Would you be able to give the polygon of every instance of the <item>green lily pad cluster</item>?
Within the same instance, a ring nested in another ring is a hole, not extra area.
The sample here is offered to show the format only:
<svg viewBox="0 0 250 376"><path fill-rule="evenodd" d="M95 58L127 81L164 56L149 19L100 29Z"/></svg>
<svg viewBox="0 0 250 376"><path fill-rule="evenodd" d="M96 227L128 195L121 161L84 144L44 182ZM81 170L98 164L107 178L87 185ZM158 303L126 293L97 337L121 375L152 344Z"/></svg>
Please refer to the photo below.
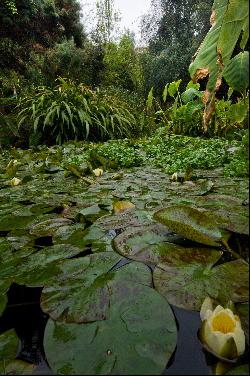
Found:
<svg viewBox="0 0 250 376"><path fill-rule="evenodd" d="M34 152L17 150L3 153L0 165L0 320L8 302L7 291L13 283L30 287L42 287L40 307L49 317L45 332L44 341L45 355L54 374L162 374L176 347L177 339L177 329L171 305L186 309L199 311L202 301L208 295L220 303L231 300L237 305L244 329L248 328L248 321L245 313L248 300L248 264L245 255L237 249L232 250L230 261L223 259L231 235L248 236L248 209L245 203L248 190L246 181L226 178L218 171L213 175L211 171L196 171L191 182L174 182L163 172L153 166L135 167L117 172L107 168L102 176L86 178L84 168L73 174L62 165L63 146ZM33 372L33 368L25 369L26 365L13 363L17 374ZM5 350L0 361L15 361L16 353ZM13 333L7 332L0 336L0 347L12 339ZM81 148L68 146L69 151L81 154ZM11 185L9 180L15 177L21 181L16 185Z"/></svg>

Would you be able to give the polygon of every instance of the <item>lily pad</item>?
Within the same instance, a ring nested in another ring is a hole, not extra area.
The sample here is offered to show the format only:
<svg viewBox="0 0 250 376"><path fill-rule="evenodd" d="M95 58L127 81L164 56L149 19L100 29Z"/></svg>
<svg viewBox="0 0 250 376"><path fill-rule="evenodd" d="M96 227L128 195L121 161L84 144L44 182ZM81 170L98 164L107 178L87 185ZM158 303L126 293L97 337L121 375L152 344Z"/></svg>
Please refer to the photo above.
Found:
<svg viewBox="0 0 250 376"><path fill-rule="evenodd" d="M180 266L184 262L191 262L207 261L211 258L212 264L215 256L219 258L222 254L222 252L213 249L209 247L205 248L203 247L196 248L185 245L185 241L182 245L173 243L174 240L181 241L172 234L163 226L157 223L156 225L142 226L135 228L126 230L116 237L113 242L116 251L125 257L133 260L156 265L156 264L164 262L179 262Z"/></svg>
<svg viewBox="0 0 250 376"><path fill-rule="evenodd" d="M69 225L73 223L71 220L64 218L53 218L42 222L36 223L30 227L30 232L32 235L41 236L52 236L56 231L59 227Z"/></svg>
<svg viewBox="0 0 250 376"><path fill-rule="evenodd" d="M8 301L7 292L10 285L9 283L6 283L6 281L0 281L0 318L6 306Z"/></svg>
<svg viewBox="0 0 250 376"><path fill-rule="evenodd" d="M62 227L58 229L53 239L55 243L59 243L70 244L77 247L81 247L83 251L87 246L87 248L91 247L91 253L100 252L112 251L111 242L112 238L108 236L108 231L104 230L95 224L92 225L88 228L84 229L84 226L81 224L76 224L66 227Z"/></svg>
<svg viewBox="0 0 250 376"><path fill-rule="evenodd" d="M110 302L110 297L109 282L114 278L115 272L108 273L111 268L120 261L120 256L110 252L106 252L62 262L56 265L62 271L54 278L52 278L43 290L41 300L41 306L44 312L48 313L53 319L70 322L89 322L97 320L102 320L106 318Z"/></svg>
<svg viewBox="0 0 250 376"><path fill-rule="evenodd" d="M129 226L138 226L146 224L152 224L152 220L148 218L147 212L143 210L132 210L130 211L126 211L119 213L111 215L107 215L103 217L98 219L95 223L97 225L102 229L105 230L112 230L125 229Z"/></svg>
<svg viewBox="0 0 250 376"><path fill-rule="evenodd" d="M22 360L16 359L18 360L6 361L1 371L1 361L0 364L0 371L2 375L33 375L37 374L36 371L37 366L35 364L31 364Z"/></svg>
<svg viewBox="0 0 250 376"><path fill-rule="evenodd" d="M6 215L0 219L0 231L10 231L16 229L23 229L27 227L27 225L33 221L35 217L33 216L16 216L9 214L10 215Z"/></svg>
<svg viewBox="0 0 250 376"><path fill-rule="evenodd" d="M58 244L50 247L46 247L36 252L23 261L22 265L19 266L17 275L14 277L16 283L23 284L30 286L44 285L50 278L55 276L58 272L57 263L62 260L73 257L81 253L82 249L66 244Z"/></svg>
<svg viewBox="0 0 250 376"><path fill-rule="evenodd" d="M238 304L236 310L236 311L239 316L241 320L242 327L245 333L247 343L249 344L249 303L244 303L242 304Z"/></svg>
<svg viewBox="0 0 250 376"><path fill-rule="evenodd" d="M202 212L192 207L179 205L175 205L160 210L154 214L154 219L155 219L175 232L185 237L186 238L199 243L212 246L219 246L223 238L223 234L210 218L208 217Z"/></svg>
<svg viewBox="0 0 250 376"><path fill-rule="evenodd" d="M68 324L56 322L50 319L46 326L44 343L46 356L53 372L59 374L106 375L110 374L115 375L151 375L161 374L169 360L176 346L177 330L173 313L168 303L156 291L142 283L131 282L124 272L123 278L119 284L115 277L109 285L112 291L110 303L109 317L105 320L86 324ZM127 270L133 266L129 263ZM146 271L150 276L150 270Z"/></svg>
<svg viewBox="0 0 250 376"><path fill-rule="evenodd" d="M230 300L236 303L248 301L249 285L249 267L247 263L241 259L235 261L229 262L212 267L218 260L218 255L213 254L214 261L212 262L212 255L206 262L206 256L204 255L203 262L199 261L190 263L190 260L181 263L174 257L172 262L162 263L157 265L153 273L155 288L172 304L182 308L199 311L204 300L208 295L223 306Z"/></svg>
<svg viewBox="0 0 250 376"><path fill-rule="evenodd" d="M232 368L230 371L226 372L226 375L249 375L249 364L246 364L242 365Z"/></svg>
<svg viewBox="0 0 250 376"><path fill-rule="evenodd" d="M19 339L18 338L15 331L12 329L7 331L2 334L0 334L0 374L2 375L7 374L6 371L6 367L8 364L8 362L14 360L17 354L18 346Z"/></svg>

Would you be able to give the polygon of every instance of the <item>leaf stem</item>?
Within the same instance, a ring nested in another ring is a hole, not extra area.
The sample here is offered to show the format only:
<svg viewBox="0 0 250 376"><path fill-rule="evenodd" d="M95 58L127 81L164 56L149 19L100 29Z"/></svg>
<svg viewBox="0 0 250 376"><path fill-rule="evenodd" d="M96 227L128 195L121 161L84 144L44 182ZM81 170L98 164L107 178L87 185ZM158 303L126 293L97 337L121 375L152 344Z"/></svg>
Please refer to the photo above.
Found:
<svg viewBox="0 0 250 376"><path fill-rule="evenodd" d="M225 239L222 239L222 243L225 247L227 251L231 253L236 259L240 259L241 257L239 254L230 248Z"/></svg>

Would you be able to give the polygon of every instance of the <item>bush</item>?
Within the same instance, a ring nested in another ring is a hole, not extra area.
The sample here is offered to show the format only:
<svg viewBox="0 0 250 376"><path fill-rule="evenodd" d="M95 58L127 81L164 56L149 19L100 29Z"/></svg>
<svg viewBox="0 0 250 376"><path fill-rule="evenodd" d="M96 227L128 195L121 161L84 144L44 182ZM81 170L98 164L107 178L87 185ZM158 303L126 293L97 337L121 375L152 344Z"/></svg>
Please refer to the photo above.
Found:
<svg viewBox="0 0 250 376"><path fill-rule="evenodd" d="M57 78L57 85L53 88L45 86L38 87L35 92L21 98L18 107L19 128L26 122L32 122L33 133L41 133L41 141L51 144L55 143L59 144L71 140L85 140L98 141L117 138L130 137L136 127L136 120L124 103L117 98L112 97L99 91L94 91L87 87L81 84L76 84L69 79Z"/></svg>

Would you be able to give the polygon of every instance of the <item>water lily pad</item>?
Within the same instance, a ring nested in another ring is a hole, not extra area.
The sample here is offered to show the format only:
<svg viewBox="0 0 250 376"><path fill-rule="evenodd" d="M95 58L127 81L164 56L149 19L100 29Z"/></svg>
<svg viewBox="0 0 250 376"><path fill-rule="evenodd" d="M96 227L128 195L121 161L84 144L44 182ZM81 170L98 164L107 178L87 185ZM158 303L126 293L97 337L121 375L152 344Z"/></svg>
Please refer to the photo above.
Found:
<svg viewBox="0 0 250 376"><path fill-rule="evenodd" d="M66 261L56 264L61 271L56 277L51 279L42 292L41 303L42 309L51 316L54 320L61 320L69 322L87 322L106 319L106 317L110 302L110 294L108 282L114 278L115 273L107 272L120 260L120 256L110 252L87 256L83 258Z"/></svg>
<svg viewBox="0 0 250 376"><path fill-rule="evenodd" d="M1 316L1 315L5 309L8 301L7 292L10 285L11 284L7 282L2 280L1 282L0 280L0 318Z"/></svg>
<svg viewBox="0 0 250 376"><path fill-rule="evenodd" d="M46 213L50 213L55 211L59 209L58 205L54 205L47 203L37 203L39 204L35 204L30 207L30 211L35 214L37 215Z"/></svg>
<svg viewBox="0 0 250 376"><path fill-rule="evenodd" d="M77 225L72 225L67 228L60 227L56 233L54 237L54 242L57 243L71 244L71 245L79 247L84 251L85 247L90 248L92 253L101 252L112 251L111 240L113 239L108 235L108 231L104 230L95 224L94 224L89 227L85 229L82 224L75 224Z"/></svg>
<svg viewBox="0 0 250 376"><path fill-rule="evenodd" d="M223 240L223 234L210 218L209 218L202 212L197 209L188 206L180 205L175 205L160 210L154 214L154 218L161 223L165 225L172 230L190 240L207 245L214 246L219 246L221 241Z"/></svg>
<svg viewBox="0 0 250 376"><path fill-rule="evenodd" d="M18 346L19 339L18 338L15 331L12 329L7 331L2 334L0 334L0 374L2 375L7 374L6 371L6 366L8 363L8 361L14 360L17 354Z"/></svg>
<svg viewBox="0 0 250 376"><path fill-rule="evenodd" d="M242 304L238 304L236 308L236 311L239 316L241 320L242 327L245 333L247 343L249 344L249 303L244 303Z"/></svg>
<svg viewBox="0 0 250 376"><path fill-rule="evenodd" d="M58 261L70 258L75 256L81 253L82 249L66 244L58 244L50 247L46 247L36 252L23 261L22 265L19 266L18 272L15 278L15 282L26 285L31 286L43 285L47 280L56 275L58 271L57 264Z"/></svg>
<svg viewBox="0 0 250 376"><path fill-rule="evenodd" d="M33 375L37 374L36 371L37 366L35 364L31 364L22 360L18 360L20 359L17 360L7 361L2 368L2 373L1 370L1 361L0 364L0 371L2 375Z"/></svg>
<svg viewBox="0 0 250 376"><path fill-rule="evenodd" d="M112 291L110 303L109 316L106 320L85 324L68 324L55 322L50 319L46 327L44 344L47 359L54 373L66 374L99 375L107 374L130 375L144 375L161 374L169 360L176 346L177 332L174 316L168 303L156 291L142 283L131 282L124 273L122 281L118 284L115 277L110 284ZM130 263L128 269L132 267Z"/></svg>
<svg viewBox="0 0 250 376"><path fill-rule="evenodd" d="M98 219L95 223L97 225L102 229L105 230L109 230L113 229L116 230L121 229L125 229L129 226L138 226L146 224L151 224L152 220L148 218L147 212L143 210L134 210L132 211L127 211L111 215L107 215L103 217Z"/></svg>
<svg viewBox="0 0 250 376"><path fill-rule="evenodd" d="M241 259L212 267L218 261L218 256L213 255L215 261L211 264L211 258L206 261L205 254L203 262L199 261L190 263L190 260L181 264L177 259L170 262L158 264L154 271L153 276L155 287L170 303L179 307L191 310L195 310L199 311L203 300L208 296L217 301L224 306L230 299L234 302L244 302L248 301L249 285L249 267L247 263Z"/></svg>
<svg viewBox="0 0 250 376"><path fill-rule="evenodd" d="M76 220L80 222L80 221L85 222L83 221L88 221L92 223L95 222L96 219L101 217L106 214L107 214L107 211L100 208L98 204L94 204L94 205L87 207L83 209L79 210Z"/></svg>
<svg viewBox="0 0 250 376"><path fill-rule="evenodd" d="M185 241L182 245L173 243L173 241L180 240L166 229L164 225L156 224L157 225L142 226L126 230L116 237L113 242L116 251L126 257L133 260L156 265L157 264L163 262L179 262L180 266L184 262L197 262L205 260L206 261L210 260L213 265L214 257L220 257L223 253L210 247L204 248L200 247L196 248L185 245Z"/></svg>
<svg viewBox="0 0 250 376"><path fill-rule="evenodd" d="M249 364L246 364L242 365L232 368L230 371L226 372L226 375L249 375Z"/></svg>
<svg viewBox="0 0 250 376"><path fill-rule="evenodd" d="M32 235L41 236L52 236L56 231L59 227L69 225L73 223L71 220L64 218L53 218L42 222L36 223L30 227L30 232Z"/></svg>
<svg viewBox="0 0 250 376"><path fill-rule="evenodd" d="M27 227L27 225L33 221L35 217L33 216L15 216L10 214L2 217L0 221L0 231L10 231L14 229L23 229Z"/></svg>

